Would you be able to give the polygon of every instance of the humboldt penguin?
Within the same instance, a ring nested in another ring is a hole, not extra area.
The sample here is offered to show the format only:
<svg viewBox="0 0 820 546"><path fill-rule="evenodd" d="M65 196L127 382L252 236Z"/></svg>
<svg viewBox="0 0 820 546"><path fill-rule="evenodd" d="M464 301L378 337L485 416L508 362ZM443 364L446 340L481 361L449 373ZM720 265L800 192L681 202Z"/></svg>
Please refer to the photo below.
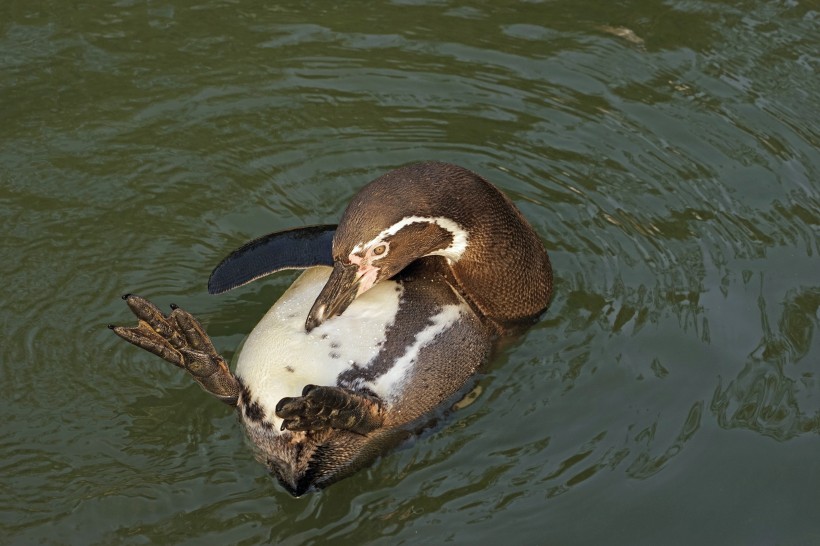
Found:
<svg viewBox="0 0 820 546"><path fill-rule="evenodd" d="M147 300L131 294L123 297L139 321L136 327L110 326L122 338L188 371L205 390L235 408L260 460L294 497L325 487L357 471L429 421L437 408L459 395L489 355L496 339L533 323L547 308L552 292L552 270L544 245L513 203L493 185L467 169L445 163L427 162L394 169L364 186L351 200L338 225L314 226L277 232L252 240L226 257L214 270L207 285L210 293L221 293L282 269L305 269L243 342L234 373L216 350L198 320L176 305L167 315Z"/></svg>

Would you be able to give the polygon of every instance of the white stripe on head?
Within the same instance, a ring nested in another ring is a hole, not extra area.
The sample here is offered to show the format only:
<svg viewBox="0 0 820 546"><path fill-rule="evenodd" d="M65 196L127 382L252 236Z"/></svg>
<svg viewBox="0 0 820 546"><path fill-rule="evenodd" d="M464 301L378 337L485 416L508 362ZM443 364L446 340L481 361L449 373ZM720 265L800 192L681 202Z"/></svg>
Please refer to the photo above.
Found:
<svg viewBox="0 0 820 546"><path fill-rule="evenodd" d="M457 223L451 219L444 217L432 217L408 216L379 233L376 237L365 243L360 243L355 246L352 252L356 253L376 245L383 241L384 238L394 235L405 227L415 223L425 223L434 224L438 226L451 234L452 240L451 244L446 248L432 252L428 255L440 255L454 262L458 261L461 256L466 249L468 242L468 232Z"/></svg>

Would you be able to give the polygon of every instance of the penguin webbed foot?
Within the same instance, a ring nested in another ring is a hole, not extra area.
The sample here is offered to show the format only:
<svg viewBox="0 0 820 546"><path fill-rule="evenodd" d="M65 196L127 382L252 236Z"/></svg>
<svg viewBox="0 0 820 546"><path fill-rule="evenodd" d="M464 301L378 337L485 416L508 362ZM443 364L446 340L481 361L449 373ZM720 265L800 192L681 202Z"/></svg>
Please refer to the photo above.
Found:
<svg viewBox="0 0 820 546"><path fill-rule="evenodd" d="M122 297L139 321L137 327L110 326L114 333L128 342L152 353L177 366L186 370L205 390L224 402L232 406L237 404L240 388L238 381L231 372L225 360L219 355L209 337L197 319L186 311L174 305L171 306L172 312L166 316L151 302L139 296L129 294Z"/></svg>
<svg viewBox="0 0 820 546"><path fill-rule="evenodd" d="M281 428L293 431L323 430L330 428L345 430L360 434L365 434L381 426L384 420L380 404L373 398L343 388L306 385L300 397L287 397L280 400L276 407L276 415L284 420Z"/></svg>

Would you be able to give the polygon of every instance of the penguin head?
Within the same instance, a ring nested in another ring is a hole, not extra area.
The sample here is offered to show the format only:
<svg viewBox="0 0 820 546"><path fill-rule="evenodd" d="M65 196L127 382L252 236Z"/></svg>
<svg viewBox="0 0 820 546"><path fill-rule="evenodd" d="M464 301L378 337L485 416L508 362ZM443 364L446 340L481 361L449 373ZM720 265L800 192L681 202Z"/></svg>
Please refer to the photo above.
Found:
<svg viewBox="0 0 820 546"><path fill-rule="evenodd" d="M552 270L546 250L535 232L514 204L496 188L478 175L464 168L447 163L430 162L409 165L389 172L369 183L356 194L345 211L333 236L332 247L332 274L316 300L306 320L305 327L309 331L335 315L341 314L354 300L380 281L394 277L415 260L430 256L441 256L449 277L484 317L501 328L537 318L548 306L552 290Z"/></svg>
<svg viewBox="0 0 820 546"><path fill-rule="evenodd" d="M306 330L311 330L333 316L341 314L353 301L382 280L392 278L415 260L428 256L442 256L451 264L459 261L470 246L470 231L450 213L457 204L445 192L450 167L459 173L468 171L446 164L428 163L410 166L392 171L368 184L353 199L343 215L333 239L333 271L307 317Z"/></svg>

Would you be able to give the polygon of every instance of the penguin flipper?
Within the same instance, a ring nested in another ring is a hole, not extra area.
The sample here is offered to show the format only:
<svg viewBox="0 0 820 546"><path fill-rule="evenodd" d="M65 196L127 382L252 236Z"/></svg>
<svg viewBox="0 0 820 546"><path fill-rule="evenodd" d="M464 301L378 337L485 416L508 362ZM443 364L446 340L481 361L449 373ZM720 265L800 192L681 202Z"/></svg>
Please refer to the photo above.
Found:
<svg viewBox="0 0 820 546"><path fill-rule="evenodd" d="M246 284L264 276L286 269L303 269L318 265L333 265L332 250L332 241L337 225L319 225L289 229L276 232L254 239L231 253L214 268L208 282L208 293L219 294Z"/></svg>

